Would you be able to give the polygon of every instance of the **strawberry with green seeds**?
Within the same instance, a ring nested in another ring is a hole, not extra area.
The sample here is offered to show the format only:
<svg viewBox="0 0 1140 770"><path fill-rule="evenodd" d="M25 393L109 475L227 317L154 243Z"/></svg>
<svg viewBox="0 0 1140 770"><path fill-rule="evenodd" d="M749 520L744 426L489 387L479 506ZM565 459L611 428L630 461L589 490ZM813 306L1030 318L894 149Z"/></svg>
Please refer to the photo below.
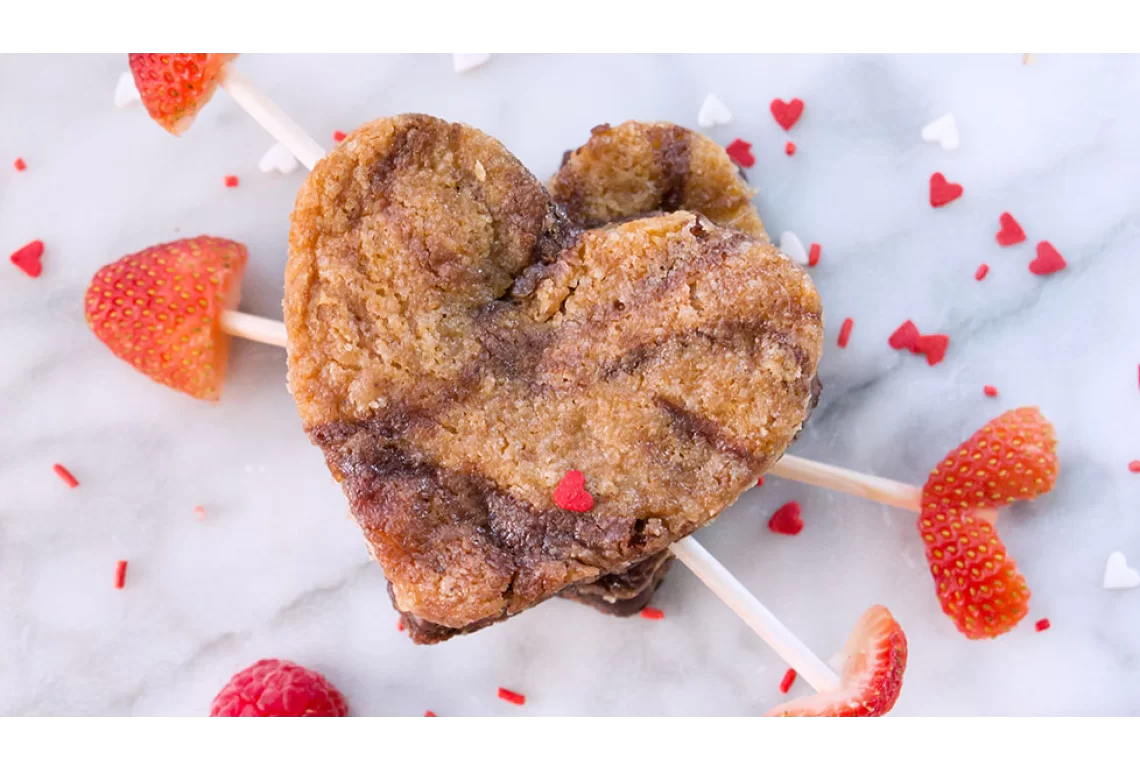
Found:
<svg viewBox="0 0 1140 770"><path fill-rule="evenodd" d="M782 704L769 711L765 716L882 716L894 706L901 690L908 654L907 639L899 624L885 607L877 605L867 610L860 618L845 644L840 689L797 698Z"/></svg>
<svg viewBox="0 0 1140 770"><path fill-rule="evenodd" d="M87 290L84 309L89 327L113 353L156 381L203 400L216 401L220 396L227 363L229 336L221 329L221 313L237 306L248 255L245 245L222 238L203 236L155 246L125 257L98 270Z"/></svg>
<svg viewBox="0 0 1140 770"><path fill-rule="evenodd" d="M172 134L179 135L191 125L197 113L211 98L218 84L224 68L238 54L226 53L131 53L129 57L129 65L142 101L152 118Z"/></svg>
<svg viewBox="0 0 1140 770"><path fill-rule="evenodd" d="M983 427L935 467L924 486L918 526L942 608L963 634L972 639L994 638L1014 628L1028 613L1029 588L996 532L989 509L1021 500L1030 500L1053 489L1059 469L1054 428L1036 407L1025 407L1006 412Z"/></svg>

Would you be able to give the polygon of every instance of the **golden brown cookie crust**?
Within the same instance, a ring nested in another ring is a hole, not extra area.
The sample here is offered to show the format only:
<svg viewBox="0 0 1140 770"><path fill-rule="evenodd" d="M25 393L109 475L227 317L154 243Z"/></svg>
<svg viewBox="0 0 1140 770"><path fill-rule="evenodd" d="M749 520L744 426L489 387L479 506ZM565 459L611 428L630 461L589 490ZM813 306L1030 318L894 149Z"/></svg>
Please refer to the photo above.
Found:
<svg viewBox="0 0 1140 770"><path fill-rule="evenodd" d="M703 214L717 224L736 229L761 239L766 239L764 227L751 201L755 193L741 177L739 169L720 146L707 137L671 123L627 121L615 127L604 124L593 129L589 142L569 154L548 185L554 199L564 206L571 221L583 227L595 227L615 221L661 212L685 210Z"/></svg>
<svg viewBox="0 0 1140 770"><path fill-rule="evenodd" d="M820 299L805 272L768 245L685 212L643 219L575 235L567 234L545 190L500 144L473 129L421 116L402 116L365 125L319 163L297 196L286 276L285 318L289 337L289 381L305 427L341 481L371 550L386 571L398 609L453 629L518 612L574 583L624 569L712 520L780 456L805 417L822 343ZM582 515L555 508L550 494L565 471L582 469L596 506Z"/></svg>

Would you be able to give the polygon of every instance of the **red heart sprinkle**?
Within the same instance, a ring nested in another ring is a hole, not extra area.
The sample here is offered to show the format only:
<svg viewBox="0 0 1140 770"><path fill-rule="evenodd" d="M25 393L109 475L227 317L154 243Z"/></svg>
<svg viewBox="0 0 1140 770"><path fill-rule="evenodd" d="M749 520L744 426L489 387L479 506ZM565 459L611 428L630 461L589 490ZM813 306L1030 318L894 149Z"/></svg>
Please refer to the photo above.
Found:
<svg viewBox="0 0 1140 770"><path fill-rule="evenodd" d="M975 279L979 281L983 280L986 276L988 274L989 268L987 264L983 263L977 269L975 273Z"/></svg>
<svg viewBox="0 0 1140 770"><path fill-rule="evenodd" d="M27 165L22 157L18 157L14 163L14 167L17 172L22 172L27 169Z"/></svg>
<svg viewBox="0 0 1140 770"><path fill-rule="evenodd" d="M347 135L343 132L338 130L334 132L333 137L334 141L338 143L344 140Z"/></svg>
<svg viewBox="0 0 1140 770"><path fill-rule="evenodd" d="M800 98L795 98L787 103L780 99L774 99L770 105L770 110L777 123L786 131L791 129L796 123L802 114L804 107L804 103Z"/></svg>
<svg viewBox="0 0 1140 770"><path fill-rule="evenodd" d="M797 148L794 142L788 141L785 146L785 151L786 155L791 156L795 154Z"/></svg>
<svg viewBox="0 0 1140 770"><path fill-rule="evenodd" d="M764 478L760 477L756 483L756 487L763 487L764 485Z"/></svg>
<svg viewBox="0 0 1140 770"><path fill-rule="evenodd" d="M837 343L840 348L846 348L853 328L853 318L847 317L842 324L838 338Z"/></svg>
<svg viewBox="0 0 1140 770"><path fill-rule="evenodd" d="M917 344L920 335L918 329L911 320L907 320L890 336L889 343L892 348L897 350L906 349L913 353L918 353Z"/></svg>
<svg viewBox="0 0 1140 770"><path fill-rule="evenodd" d="M999 220L1001 228L995 237L998 244L1003 247L1010 246L1025 241L1026 237L1024 231L1011 214L1006 212L1001 214Z"/></svg>
<svg viewBox="0 0 1140 770"><path fill-rule="evenodd" d="M920 336L916 343L914 352L926 355L928 365L933 366L941 362L944 358L950 341L948 336L943 334L936 334L932 335L924 335Z"/></svg>
<svg viewBox="0 0 1140 770"><path fill-rule="evenodd" d="M42 241L36 240L29 243L15 252L10 257L10 261L33 279L39 277L42 272L42 264L41 260L44 250L44 245Z"/></svg>
<svg viewBox="0 0 1140 770"><path fill-rule="evenodd" d="M582 513L590 511L594 505L594 498L585 488L585 480L584 473L578 470L571 470L566 473L553 492L553 500L558 507L573 512Z"/></svg>
<svg viewBox="0 0 1140 770"><path fill-rule="evenodd" d="M437 717L436 713L430 710L426 710L424 713L424 717Z"/></svg>
<svg viewBox="0 0 1140 770"><path fill-rule="evenodd" d="M1067 263L1060 253L1047 241L1040 241L1036 248L1037 256L1029 265L1030 272L1036 275L1049 275L1065 268Z"/></svg>
<svg viewBox="0 0 1140 770"><path fill-rule="evenodd" d="M801 508L798 502L790 501L778 509L769 519L768 526L772 532L792 536L797 535L802 531L804 524L801 518Z"/></svg>
<svg viewBox="0 0 1140 770"><path fill-rule="evenodd" d="M740 139L735 139L725 148L726 152L733 161L743 168L751 168L755 162L755 158L751 152L751 144Z"/></svg>
<svg viewBox="0 0 1140 770"><path fill-rule="evenodd" d="M989 397L994 398L999 395L997 388L991 385L985 385L983 390L985 395Z"/></svg>
<svg viewBox="0 0 1140 770"><path fill-rule="evenodd" d="M813 267L817 265L820 259L821 253L821 246L817 243L812 243L809 250L808 259L808 266Z"/></svg>
<svg viewBox="0 0 1140 770"><path fill-rule="evenodd" d="M931 206L936 208L941 207L959 198L963 194L963 189L962 185L955 183L948 183L946 179L942 173L936 172L930 177L930 192L929 196Z"/></svg>

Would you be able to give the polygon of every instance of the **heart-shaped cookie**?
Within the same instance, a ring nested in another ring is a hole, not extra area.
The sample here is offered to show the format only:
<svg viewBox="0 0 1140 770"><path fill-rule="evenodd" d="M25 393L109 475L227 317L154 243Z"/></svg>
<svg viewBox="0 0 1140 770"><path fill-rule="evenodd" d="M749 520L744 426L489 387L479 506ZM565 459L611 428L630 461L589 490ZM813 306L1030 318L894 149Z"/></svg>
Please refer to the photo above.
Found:
<svg viewBox="0 0 1140 770"><path fill-rule="evenodd" d="M284 317L289 331L289 381L305 427L342 484L372 552L384 568L397 607L431 623L456 628L513 615L571 585L624 569L711 521L781 455L805 417L823 339L819 298L806 274L770 246L684 211L584 232L572 228L542 187L499 143L472 128L414 114L363 125L319 163L300 191L293 215ZM596 504L584 513L555 506L552 491L570 469L581 470Z"/></svg>

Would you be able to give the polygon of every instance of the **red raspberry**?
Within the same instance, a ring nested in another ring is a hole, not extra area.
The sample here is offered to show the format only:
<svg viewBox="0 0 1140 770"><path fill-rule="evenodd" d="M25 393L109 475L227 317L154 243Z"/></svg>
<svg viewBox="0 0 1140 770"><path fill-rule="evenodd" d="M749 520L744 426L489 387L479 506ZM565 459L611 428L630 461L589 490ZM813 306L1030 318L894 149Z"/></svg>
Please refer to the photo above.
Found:
<svg viewBox="0 0 1140 770"><path fill-rule="evenodd" d="M343 695L320 674L288 661L273 659L263 659L236 674L216 696L211 706L210 716L226 717L347 717L348 711Z"/></svg>

